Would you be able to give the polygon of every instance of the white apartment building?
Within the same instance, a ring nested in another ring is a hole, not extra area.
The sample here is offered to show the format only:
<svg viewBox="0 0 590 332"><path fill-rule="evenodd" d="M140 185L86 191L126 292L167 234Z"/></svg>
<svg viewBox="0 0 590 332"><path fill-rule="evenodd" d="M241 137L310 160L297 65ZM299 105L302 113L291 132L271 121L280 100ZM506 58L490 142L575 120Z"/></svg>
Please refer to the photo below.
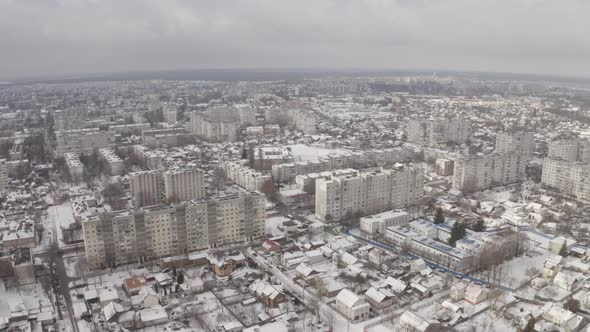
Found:
<svg viewBox="0 0 590 332"><path fill-rule="evenodd" d="M400 162L406 162L410 161L412 155L411 151L401 148L391 148L389 149L378 149L366 151L349 152L334 154L319 158L317 161L306 161L280 164L272 166L272 173L274 181L282 182L286 182L295 180L296 176L301 175L348 168L363 168L379 166L388 166Z"/></svg>
<svg viewBox="0 0 590 332"><path fill-rule="evenodd" d="M338 221L345 217L357 214L365 215L378 213L393 208L404 208L415 204L423 197L423 184L424 178L423 169L412 166L399 166L394 169L381 169L374 171L361 171L357 174L340 176L334 175L328 178L316 180L315 201L315 213L321 220L332 221Z"/></svg>
<svg viewBox="0 0 590 332"><path fill-rule="evenodd" d="M529 157L516 153L508 154L494 154L456 159L454 167L453 188L464 192L476 191L517 182L522 180L526 177L525 168Z"/></svg>
<svg viewBox="0 0 590 332"><path fill-rule="evenodd" d="M233 142L238 140L240 127L239 115L235 114L236 112L215 109L204 112L192 112L190 118L190 124L192 133L205 140L211 142Z"/></svg>
<svg viewBox="0 0 590 332"><path fill-rule="evenodd" d="M97 269L144 261L167 256L187 254L193 251L262 238L265 232L264 196L258 194L237 194L214 198L208 201L189 201L171 205L163 204L133 210L110 212L82 217L82 227L84 235L87 261L91 269Z"/></svg>
<svg viewBox="0 0 590 332"><path fill-rule="evenodd" d="M64 156L68 172L72 181L80 181L83 175L83 173L84 167L79 158L77 154L73 153L65 153Z"/></svg>
<svg viewBox="0 0 590 332"><path fill-rule="evenodd" d="M99 149L99 154L102 159L105 160L108 165L109 170L111 175L121 175L124 170L124 165L123 161L119 156L115 154L113 150L104 148L105 149Z"/></svg>
<svg viewBox="0 0 590 332"><path fill-rule="evenodd" d="M160 204L165 199L164 188L164 180L161 171L155 170L150 171L146 171L130 173L129 175L130 179L130 189L133 206L137 208Z"/></svg>
<svg viewBox="0 0 590 332"><path fill-rule="evenodd" d="M527 156L532 156L534 148L534 138L533 133L527 132L518 132L516 133L502 132L496 134L495 151L497 153L503 154L510 153L518 153Z"/></svg>
<svg viewBox="0 0 590 332"><path fill-rule="evenodd" d="M407 141L422 145L433 146L449 142L452 142L460 144L464 143L468 138L471 130L471 122L467 120L440 120L411 120L406 127L407 131Z"/></svg>
<svg viewBox="0 0 590 332"><path fill-rule="evenodd" d="M559 159L572 162L576 161L584 163L590 163L590 141L577 139L573 139L571 140L558 140L549 142L548 147L548 158Z"/></svg>
<svg viewBox="0 0 590 332"><path fill-rule="evenodd" d="M171 125L177 123L177 118L178 108L176 105L172 104L166 104L163 109L164 120L169 124Z"/></svg>
<svg viewBox="0 0 590 332"><path fill-rule="evenodd" d="M132 197L132 203L136 208L153 205L201 199L205 197L205 189L204 172L199 169L194 168L190 169L174 169L165 171L159 170L136 172L130 174L130 189Z"/></svg>
<svg viewBox="0 0 590 332"><path fill-rule="evenodd" d="M70 152L78 155L83 154L88 155L93 153L95 149L108 148L113 148L115 145L115 133L111 131L103 131L96 128L92 128L88 129L82 129L59 131L56 132L56 145L55 154L58 156L62 156L66 153Z"/></svg>
<svg viewBox="0 0 590 332"><path fill-rule="evenodd" d="M6 161L5 159L0 159L0 193L5 193L8 189L8 173Z"/></svg>
<svg viewBox="0 0 590 332"><path fill-rule="evenodd" d="M195 168L191 169L176 169L163 172L165 196L167 202L174 202L203 199L205 196L205 190L204 171Z"/></svg>
<svg viewBox="0 0 590 332"><path fill-rule="evenodd" d="M544 158L541 183L546 186L558 189L562 194L571 195L580 200L586 201L590 201L590 165L578 162L551 158Z"/></svg>
<svg viewBox="0 0 590 332"><path fill-rule="evenodd" d="M270 175L259 172L238 162L226 162L222 164L222 166L226 173L227 179L235 183L241 187L249 191L259 191L263 189L264 184L272 180Z"/></svg>
<svg viewBox="0 0 590 332"><path fill-rule="evenodd" d="M132 149L132 154L140 160L144 167L150 170L157 170L163 168L163 159L166 154L159 151L154 151L143 145L134 145Z"/></svg>

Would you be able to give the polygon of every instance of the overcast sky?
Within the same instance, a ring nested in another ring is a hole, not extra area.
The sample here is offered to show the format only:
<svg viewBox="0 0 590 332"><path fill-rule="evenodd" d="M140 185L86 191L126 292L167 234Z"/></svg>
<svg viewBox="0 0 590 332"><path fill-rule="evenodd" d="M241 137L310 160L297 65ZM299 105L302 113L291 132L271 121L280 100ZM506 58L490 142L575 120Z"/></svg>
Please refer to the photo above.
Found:
<svg viewBox="0 0 590 332"><path fill-rule="evenodd" d="M590 1L585 0L236 0L0 0L0 79L29 76L172 69L229 68L315 68L418 69L463 70L555 74L590 77Z"/></svg>

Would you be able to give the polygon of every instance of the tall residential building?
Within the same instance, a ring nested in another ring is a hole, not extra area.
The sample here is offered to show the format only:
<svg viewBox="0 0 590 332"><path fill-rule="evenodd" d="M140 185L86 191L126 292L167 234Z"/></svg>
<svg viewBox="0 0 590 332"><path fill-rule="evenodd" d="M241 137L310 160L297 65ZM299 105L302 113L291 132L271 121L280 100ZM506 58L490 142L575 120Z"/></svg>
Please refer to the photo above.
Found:
<svg viewBox="0 0 590 332"><path fill-rule="evenodd" d="M174 124L177 122L177 118L178 108L176 105L172 104L166 104L163 109L164 120L169 124Z"/></svg>
<svg viewBox="0 0 590 332"><path fill-rule="evenodd" d="M91 128L89 129L83 129L59 131L55 132L56 138L56 143L55 154L58 156L62 156L66 153L70 152L78 155L83 154L87 155L92 154L95 150L103 148L114 148L115 144L115 133L111 131L106 131L95 128Z"/></svg>
<svg viewBox="0 0 590 332"><path fill-rule="evenodd" d="M532 156L533 151L534 147L534 137L532 133L526 132L510 133L506 132L502 132L496 134L495 152L498 153L503 154L515 152L527 156Z"/></svg>
<svg viewBox="0 0 590 332"><path fill-rule="evenodd" d="M330 221L337 221L347 216L358 214L363 215L379 213L392 208L402 208L416 204L423 197L423 184L424 176L422 167L406 166L392 169L380 169L373 171L360 171L356 174L339 175L335 174L327 178L320 178L316 180L315 199L315 213L320 219Z"/></svg>
<svg viewBox="0 0 590 332"><path fill-rule="evenodd" d="M159 204L201 199L205 197L205 189L204 174L202 170L194 168L188 169L173 169L165 171L159 170L136 172L130 174L130 188L133 206L138 208L141 207Z"/></svg>
<svg viewBox="0 0 590 332"><path fill-rule="evenodd" d="M121 175L124 170L124 162L113 150L109 149L100 149L98 152L102 159L107 163L109 171L111 175Z"/></svg>
<svg viewBox="0 0 590 332"><path fill-rule="evenodd" d="M476 191L517 182L522 180L526 177L525 170L528 157L517 153L512 153L508 154L492 154L465 158L455 160L454 169L453 188L465 192Z"/></svg>
<svg viewBox="0 0 590 332"><path fill-rule="evenodd" d="M232 142L238 140L240 128L240 116L235 109L214 109L203 112L195 112L191 113L190 122L192 133L201 138L207 141L214 142Z"/></svg>
<svg viewBox="0 0 590 332"><path fill-rule="evenodd" d="M590 165L578 162L551 158L544 158L541 183L546 186L558 189L562 194L575 196L577 199L585 201L590 201Z"/></svg>
<svg viewBox="0 0 590 332"><path fill-rule="evenodd" d="M471 128L471 122L467 120L411 120L407 126L407 141L422 145L433 146L445 143L452 142L461 144L468 140Z"/></svg>
<svg viewBox="0 0 590 332"><path fill-rule="evenodd" d="M76 182L81 180L83 175L84 169L84 167L79 158L77 154L71 153L65 153L64 156L69 175L71 179L71 180Z"/></svg>
<svg viewBox="0 0 590 332"><path fill-rule="evenodd" d="M8 174L6 160L4 159L0 159L0 193L3 193L8 190Z"/></svg>
<svg viewBox="0 0 590 332"><path fill-rule="evenodd" d="M164 186L166 201L169 202L175 202L201 199L205 197L204 171L194 168L192 169L177 169L165 171L163 174L164 180Z"/></svg>
<svg viewBox="0 0 590 332"><path fill-rule="evenodd" d="M162 173L162 171L154 170L150 171L146 171L130 173L130 189L133 206L138 208L141 207L160 204L164 199L164 183Z"/></svg>
<svg viewBox="0 0 590 332"><path fill-rule="evenodd" d="M590 141L586 140L572 139L570 140L561 140L551 141L548 146L548 158L559 159L572 162L576 161L584 163L590 163Z"/></svg>
<svg viewBox="0 0 590 332"><path fill-rule="evenodd" d="M132 263L173 255L180 255L207 248L248 241L261 238L265 233L265 220L264 197L260 194L255 193L241 194L235 193L231 195L216 198L206 201L189 201L171 205L159 205L133 210L110 212L84 217L82 223L85 242L87 261L91 269L95 269Z"/></svg>

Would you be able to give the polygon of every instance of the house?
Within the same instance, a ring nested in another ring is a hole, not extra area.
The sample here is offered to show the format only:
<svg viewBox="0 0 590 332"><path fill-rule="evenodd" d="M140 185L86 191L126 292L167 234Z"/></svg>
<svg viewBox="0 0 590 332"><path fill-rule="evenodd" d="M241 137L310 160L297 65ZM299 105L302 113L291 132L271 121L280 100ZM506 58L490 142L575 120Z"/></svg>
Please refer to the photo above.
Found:
<svg viewBox="0 0 590 332"><path fill-rule="evenodd" d="M546 303L542 308L542 317L547 321L557 325L565 330L569 332L578 331L583 325L584 318L568 310L558 306L553 303Z"/></svg>
<svg viewBox="0 0 590 332"><path fill-rule="evenodd" d="M154 278L160 287L168 287L172 285L174 281L170 275L166 273L157 273Z"/></svg>
<svg viewBox="0 0 590 332"><path fill-rule="evenodd" d="M558 287L568 291L572 291L574 288L577 281L577 277L567 274L563 272L558 272L555 276L553 280L554 285Z"/></svg>
<svg viewBox="0 0 590 332"><path fill-rule="evenodd" d="M560 264L563 258L563 257L558 255L554 255L545 259L544 265L543 276L545 278L552 278L559 272L560 268Z"/></svg>
<svg viewBox="0 0 590 332"><path fill-rule="evenodd" d="M118 293L116 289L113 287L106 287L98 289L98 295L100 304L103 308L111 302L120 302L120 298Z"/></svg>
<svg viewBox="0 0 590 332"><path fill-rule="evenodd" d="M265 252L269 253L273 252L274 253L279 252L281 249L281 245L273 240L267 239L267 240L263 242L262 247Z"/></svg>
<svg viewBox="0 0 590 332"><path fill-rule="evenodd" d="M131 308L146 308L160 304L159 303L159 298L156 292L150 287L146 286L141 289L138 294L131 297Z"/></svg>
<svg viewBox="0 0 590 332"><path fill-rule="evenodd" d="M165 309L161 306L153 306L149 308L139 311L138 316L139 324L141 327L145 327L164 324L168 322L169 320L168 316Z"/></svg>
<svg viewBox="0 0 590 332"><path fill-rule="evenodd" d="M277 285L271 285L262 279L258 279L252 283L249 287L250 292L254 295L263 303L268 307L277 307L281 303L286 302L286 295L282 292L282 288Z"/></svg>
<svg viewBox="0 0 590 332"><path fill-rule="evenodd" d="M440 326L438 322L424 319L413 313L408 310L401 315L400 320L400 325L403 331L412 332L435 332L440 330Z"/></svg>
<svg viewBox="0 0 590 332"><path fill-rule="evenodd" d="M232 273L236 269L241 267L245 265L246 260L245 256L241 252L237 251L230 253L216 253L208 257L209 262L211 266L213 273L218 277L225 277Z"/></svg>
<svg viewBox="0 0 590 332"><path fill-rule="evenodd" d="M361 298L351 291L347 289L342 289L336 297L335 303L336 309L346 316L350 321L355 322L359 322L369 318L370 304Z"/></svg>
<svg viewBox="0 0 590 332"><path fill-rule="evenodd" d="M126 311L120 304L114 302L110 302L110 303L103 307L103 314L106 322L111 322L116 320L119 314L120 314Z"/></svg>
<svg viewBox="0 0 590 332"><path fill-rule="evenodd" d="M365 300L371 304L374 307L378 309L383 309L392 305L393 303L393 298L384 294L379 290L373 287L370 287L365 294Z"/></svg>
<svg viewBox="0 0 590 332"><path fill-rule="evenodd" d="M467 286L468 285L464 282L459 282L452 285L450 291L450 296L453 301L460 301L464 299Z"/></svg>
<svg viewBox="0 0 590 332"><path fill-rule="evenodd" d="M395 278L389 276L383 283L382 287L387 287L397 294L401 294L403 292L407 289L408 285L407 283L399 279L395 279Z"/></svg>
<svg viewBox="0 0 590 332"><path fill-rule="evenodd" d="M128 296L136 295L146 284L146 280L144 276L135 276L137 277L132 277L124 280L123 285L123 287Z"/></svg>
<svg viewBox="0 0 590 332"><path fill-rule="evenodd" d="M239 332L243 331L243 325L237 321L232 321L230 322L226 322L220 325L221 331L224 332Z"/></svg>
<svg viewBox="0 0 590 332"><path fill-rule="evenodd" d="M296 268L297 275L306 281L311 279L320 274L319 273L319 272L308 265L304 263L300 263Z"/></svg>
<svg viewBox="0 0 590 332"><path fill-rule="evenodd" d="M306 250L305 255L309 264L315 264L320 262L324 260L325 256L324 258L322 251L316 249L314 250L307 251Z"/></svg>
<svg viewBox="0 0 590 332"><path fill-rule="evenodd" d="M488 293L489 293L488 289L474 283L470 283L466 288L465 291L465 295L464 300L472 304L478 304L484 301L488 298Z"/></svg>

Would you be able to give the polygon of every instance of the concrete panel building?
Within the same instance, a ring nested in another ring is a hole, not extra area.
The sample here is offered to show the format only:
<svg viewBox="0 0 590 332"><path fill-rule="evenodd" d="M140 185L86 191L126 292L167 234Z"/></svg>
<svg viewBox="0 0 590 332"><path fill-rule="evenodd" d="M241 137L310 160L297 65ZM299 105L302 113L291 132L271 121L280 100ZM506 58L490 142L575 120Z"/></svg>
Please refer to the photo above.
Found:
<svg viewBox="0 0 590 332"><path fill-rule="evenodd" d="M488 155L462 158L455 160L453 183L453 189L459 190L463 192L469 192L487 189L494 187L518 182L524 179L526 175L525 169L528 157L518 153L511 153L507 154L492 154Z"/></svg>

